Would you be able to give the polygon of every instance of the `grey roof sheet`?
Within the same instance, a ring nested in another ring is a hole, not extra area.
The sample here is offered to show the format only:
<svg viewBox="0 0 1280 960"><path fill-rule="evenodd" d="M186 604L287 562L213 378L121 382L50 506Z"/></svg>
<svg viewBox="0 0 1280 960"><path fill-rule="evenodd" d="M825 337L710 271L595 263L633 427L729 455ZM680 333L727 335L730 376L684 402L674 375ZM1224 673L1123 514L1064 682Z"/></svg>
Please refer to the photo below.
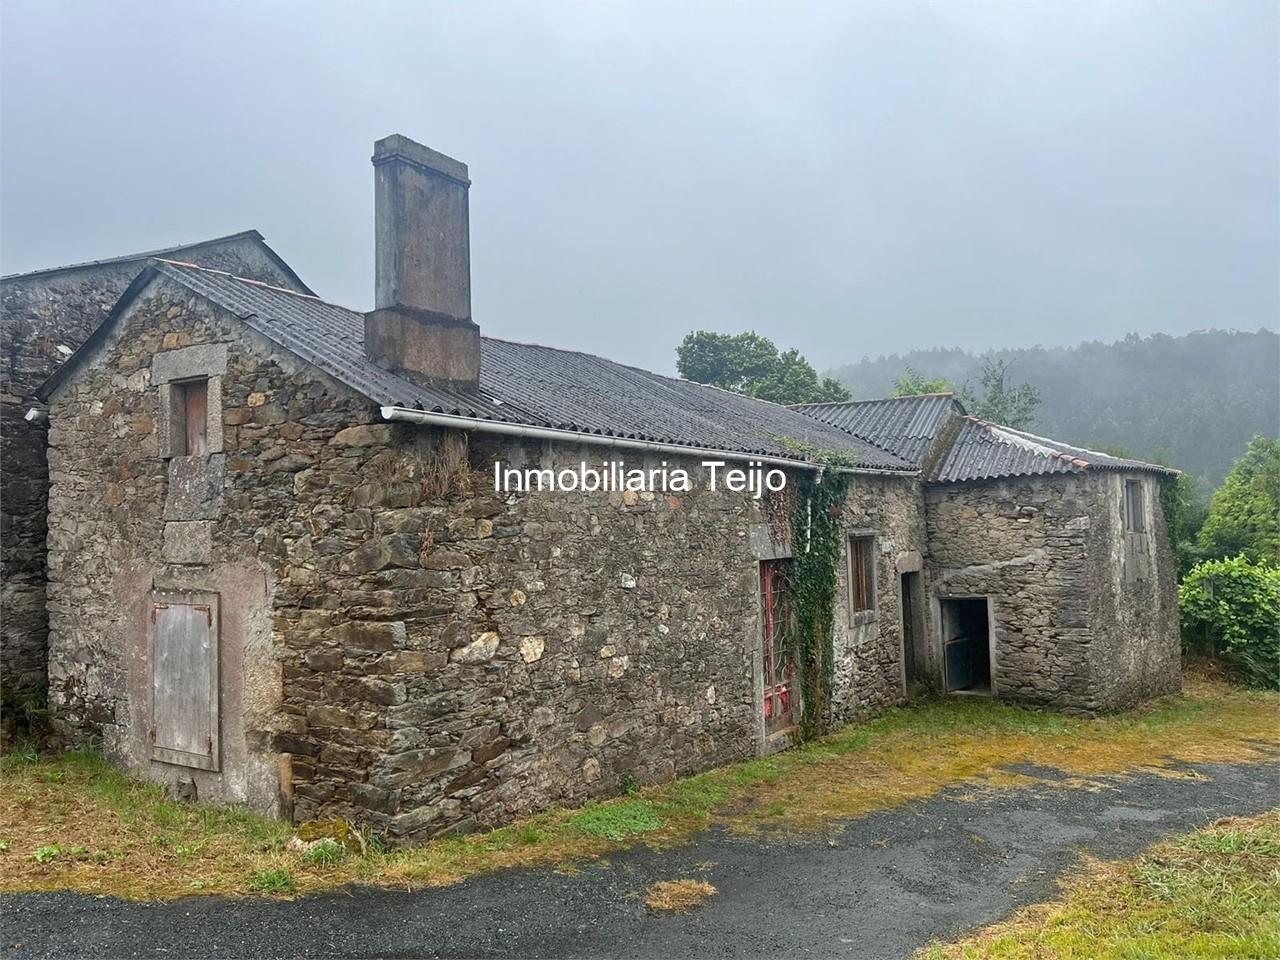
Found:
<svg viewBox="0 0 1280 960"><path fill-rule="evenodd" d="M907 397L833 403L796 405L793 409L837 427L893 453L916 465L921 465L950 413L964 414L963 408L951 392Z"/></svg>
<svg viewBox="0 0 1280 960"><path fill-rule="evenodd" d="M1173 475L1179 472L1162 466L1112 456L966 416L960 429L932 479L942 482L972 481L1019 476L1077 473L1090 469L1137 470Z"/></svg>
<svg viewBox="0 0 1280 960"><path fill-rule="evenodd" d="M293 270L266 242L262 234L256 228L240 232L151 251L93 260L5 275L0 277L0 281L9 281L50 274L75 271L132 262L141 262L155 259L172 258L196 249L218 245L244 239L252 240L261 245L267 255L305 292L314 293Z"/></svg>
<svg viewBox="0 0 1280 960"><path fill-rule="evenodd" d="M862 468L910 471L912 465L896 455L792 409L704 385L667 377L584 353L482 337L479 391L452 390L419 385L378 367L366 358L363 347L364 314L304 295L187 264L157 260L153 268L235 314L249 326L380 405L391 405L475 418L689 446L716 451L804 460L795 444L847 453Z"/></svg>

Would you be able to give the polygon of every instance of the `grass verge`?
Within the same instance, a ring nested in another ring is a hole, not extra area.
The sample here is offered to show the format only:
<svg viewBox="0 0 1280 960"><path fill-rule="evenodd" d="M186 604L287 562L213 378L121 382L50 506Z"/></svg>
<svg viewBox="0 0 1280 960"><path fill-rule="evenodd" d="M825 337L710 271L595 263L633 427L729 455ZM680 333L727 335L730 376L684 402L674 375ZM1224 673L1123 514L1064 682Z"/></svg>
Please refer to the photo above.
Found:
<svg viewBox="0 0 1280 960"><path fill-rule="evenodd" d="M962 942L933 946L917 954L920 960L1187 960L1198 958L1259 958L1280 956L1280 814L1279 810L1255 818L1228 818L1189 835L1157 845L1136 861L1113 863L1090 861L1065 881L1061 900L1032 906Z"/></svg>
<svg viewBox="0 0 1280 960"><path fill-rule="evenodd" d="M518 866L571 864L637 843L658 847L674 844L715 823L736 831L802 829L919 799L958 783L994 789L1036 782L1034 776L1005 769L1009 764L1032 764L1064 771L1063 786L1087 786L1090 778L1141 769L1186 777L1177 765L1256 761L1280 753L1280 694L1249 691L1189 675L1183 693L1126 714L1088 721L974 698L952 698L901 709L792 750L727 766L576 810L552 810L504 828L397 850L310 856L287 847L290 829L242 810L209 808L172 801L156 786L130 779L93 754L71 753L48 758L14 752L0 759L0 891L69 889L141 899L169 898L196 893L293 895L353 882L412 888L450 883L477 872Z"/></svg>

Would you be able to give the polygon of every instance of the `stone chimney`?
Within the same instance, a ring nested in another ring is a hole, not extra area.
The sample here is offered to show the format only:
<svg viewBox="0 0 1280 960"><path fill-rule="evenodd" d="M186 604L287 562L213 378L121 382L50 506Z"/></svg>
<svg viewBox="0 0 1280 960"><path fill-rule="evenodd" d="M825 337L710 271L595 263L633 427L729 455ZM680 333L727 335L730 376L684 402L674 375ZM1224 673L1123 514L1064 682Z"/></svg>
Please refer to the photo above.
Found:
<svg viewBox="0 0 1280 960"><path fill-rule="evenodd" d="M471 320L468 203L469 178L466 165L399 135L392 135L376 142L372 159L375 170L375 239L376 285L375 309L365 315L365 352L374 363L412 379L455 387L478 386L480 354L479 327Z"/></svg>

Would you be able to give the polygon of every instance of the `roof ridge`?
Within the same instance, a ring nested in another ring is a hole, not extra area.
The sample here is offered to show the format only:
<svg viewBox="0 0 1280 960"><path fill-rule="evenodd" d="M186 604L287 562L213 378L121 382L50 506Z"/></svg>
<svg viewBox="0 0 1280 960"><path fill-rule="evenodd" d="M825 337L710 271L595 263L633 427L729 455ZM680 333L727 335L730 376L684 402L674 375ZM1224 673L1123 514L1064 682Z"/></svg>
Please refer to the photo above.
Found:
<svg viewBox="0 0 1280 960"><path fill-rule="evenodd" d="M832 408L837 407L849 407L866 404L905 401L926 398L955 398L956 394L953 390L927 393L915 394L899 397L877 397L839 401L823 401L794 404L788 405L793 409Z"/></svg>
<svg viewBox="0 0 1280 960"><path fill-rule="evenodd" d="M255 227L246 230L198 241L172 245L147 251L110 257L80 261L58 266L40 268L3 275L0 279L5 281L47 274L129 262L160 258L164 254L244 238L253 238L261 241L266 245L265 238Z"/></svg>
<svg viewBox="0 0 1280 960"><path fill-rule="evenodd" d="M182 261L156 256L148 258L158 263L206 273L220 275L236 281L325 304L329 306L336 306L342 309L348 309L321 299L318 295L304 293L250 278L244 277L222 270L203 266L187 261Z"/></svg>

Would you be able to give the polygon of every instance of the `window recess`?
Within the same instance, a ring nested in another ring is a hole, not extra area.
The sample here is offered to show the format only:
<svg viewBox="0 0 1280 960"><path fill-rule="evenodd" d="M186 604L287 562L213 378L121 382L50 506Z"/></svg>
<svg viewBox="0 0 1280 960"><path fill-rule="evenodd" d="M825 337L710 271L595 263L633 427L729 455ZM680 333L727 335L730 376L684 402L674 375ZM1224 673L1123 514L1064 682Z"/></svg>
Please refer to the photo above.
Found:
<svg viewBox="0 0 1280 960"><path fill-rule="evenodd" d="M875 539L873 535L858 534L850 536L848 541L849 567L849 609L851 615L870 612L875 610Z"/></svg>

